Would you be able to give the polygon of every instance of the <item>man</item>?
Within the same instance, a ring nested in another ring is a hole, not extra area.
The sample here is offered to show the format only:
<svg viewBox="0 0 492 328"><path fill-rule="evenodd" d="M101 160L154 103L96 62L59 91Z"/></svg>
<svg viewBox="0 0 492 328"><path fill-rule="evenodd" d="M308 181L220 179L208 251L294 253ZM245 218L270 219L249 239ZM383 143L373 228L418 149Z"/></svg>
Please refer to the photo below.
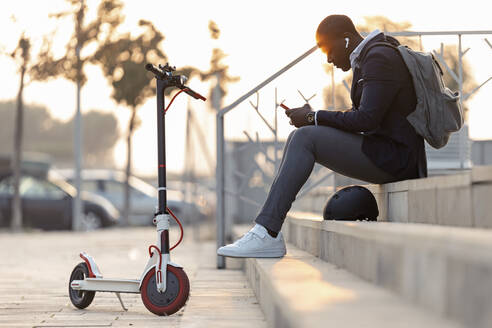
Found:
<svg viewBox="0 0 492 328"><path fill-rule="evenodd" d="M411 77L406 66L396 49L382 45L371 46L378 42L386 42L397 46L399 41L376 30L369 34L365 39L359 34L349 17L342 15L332 15L327 17L320 23L316 32L317 45L327 56L327 61L344 71L352 69L353 79L351 91L352 109L348 111L313 111L308 104L300 108L290 109L285 112L298 129L292 132L287 139L282 160L277 175L274 180L264 206L255 220L256 224L251 230L235 243L219 248L218 255L237 257L283 257L286 252L284 239L280 230L286 215L299 190L309 177L315 162L341 174L358 179L379 184L426 176L427 172L424 142L405 117L416 109L416 96Z"/></svg>

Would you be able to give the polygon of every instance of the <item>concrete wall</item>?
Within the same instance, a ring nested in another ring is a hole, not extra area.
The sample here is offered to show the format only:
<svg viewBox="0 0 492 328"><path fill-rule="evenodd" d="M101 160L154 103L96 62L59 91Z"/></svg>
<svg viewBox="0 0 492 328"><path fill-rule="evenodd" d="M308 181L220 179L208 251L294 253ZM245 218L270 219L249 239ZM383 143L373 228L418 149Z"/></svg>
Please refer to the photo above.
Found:
<svg viewBox="0 0 492 328"><path fill-rule="evenodd" d="M472 146L472 160L474 165L492 165L492 140L474 140Z"/></svg>

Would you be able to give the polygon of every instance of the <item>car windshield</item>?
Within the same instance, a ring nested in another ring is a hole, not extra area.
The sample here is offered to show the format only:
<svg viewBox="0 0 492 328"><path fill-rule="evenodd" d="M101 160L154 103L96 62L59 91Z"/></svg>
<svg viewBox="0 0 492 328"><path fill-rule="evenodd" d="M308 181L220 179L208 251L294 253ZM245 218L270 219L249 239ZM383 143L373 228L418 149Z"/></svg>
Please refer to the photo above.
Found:
<svg viewBox="0 0 492 328"><path fill-rule="evenodd" d="M64 198L67 194L58 186L54 184L49 181L35 178L31 177L26 177L22 179L20 187L20 192L22 196L41 198L50 199L60 199Z"/></svg>
<svg viewBox="0 0 492 328"><path fill-rule="evenodd" d="M12 179L8 178L4 178L1 182L0 180L0 194L5 195L9 195L13 194L14 190L13 189Z"/></svg>
<svg viewBox="0 0 492 328"><path fill-rule="evenodd" d="M57 186L53 184L48 181L30 176L23 176L20 181L19 192L22 197L35 198L58 199L65 197L66 193L61 189ZM1 181L0 186L0 193L9 194L13 194L13 176L11 176Z"/></svg>

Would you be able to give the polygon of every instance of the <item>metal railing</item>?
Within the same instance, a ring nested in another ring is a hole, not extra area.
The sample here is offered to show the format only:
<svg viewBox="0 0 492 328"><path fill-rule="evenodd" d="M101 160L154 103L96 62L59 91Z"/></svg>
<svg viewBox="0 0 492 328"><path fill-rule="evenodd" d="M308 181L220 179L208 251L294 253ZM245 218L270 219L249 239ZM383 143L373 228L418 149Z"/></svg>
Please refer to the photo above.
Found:
<svg viewBox="0 0 492 328"><path fill-rule="evenodd" d="M258 104L259 98L259 91L317 50L316 45L295 59L284 67L244 94L231 104L217 111L216 120L217 153L216 174L216 193L217 201L216 205L217 227L217 247L224 246L226 237L225 204L226 193L248 203L259 206L258 202L241 194L250 176L242 172L233 172L237 176L243 180L237 191L226 188L225 183L226 179L225 160L224 116L246 100L256 94L256 103L249 102L268 130L272 131L274 143L274 158L270 157L262 145L257 133L255 139L245 131L246 136L249 142L244 147L255 145L268 161L274 163L276 170L278 158L277 154L279 142L278 138L277 113L276 109L273 125L260 113ZM405 31L385 33L392 36L411 37L418 37L422 51L422 36L458 36L458 73L454 72L444 61L444 48L442 42L440 51L432 51L459 86L462 102L466 101L484 85L491 80L492 76L479 85L467 94L463 94L463 57L470 49L462 50L462 35L490 35L492 31L455 31L433 32L418 32ZM334 173L330 171L318 178L313 182L307 183L298 195L297 199L302 197L328 179ZM459 150L460 168L465 167L464 145L468 137L467 133L460 133ZM331 109L335 109L335 87L334 70L332 70L332 97L333 101ZM225 268L225 259L221 256L217 256L217 268ZM275 87L275 110L280 104L277 97L277 90ZM484 41L492 50L492 44L484 37ZM345 88L350 92L347 82L343 81ZM311 98L306 98L300 94L307 103ZM258 169L263 170L258 165L253 163ZM250 168L247 172L253 172Z"/></svg>

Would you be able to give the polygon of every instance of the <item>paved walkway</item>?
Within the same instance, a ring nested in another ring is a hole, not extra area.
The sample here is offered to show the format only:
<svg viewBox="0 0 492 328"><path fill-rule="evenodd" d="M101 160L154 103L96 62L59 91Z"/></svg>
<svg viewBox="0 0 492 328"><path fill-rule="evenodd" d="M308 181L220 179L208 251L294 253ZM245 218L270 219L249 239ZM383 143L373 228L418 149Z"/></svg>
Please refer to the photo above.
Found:
<svg viewBox="0 0 492 328"><path fill-rule="evenodd" d="M186 305L177 313L169 317L159 317L149 313L142 303L139 294L121 294L128 311L123 311L114 293L98 293L90 306L84 310L79 310L73 307L68 297L68 280L73 267L82 260L77 256L82 249L94 257L103 275L109 278L139 278L148 257L147 249L149 244L155 242L155 228L136 228L103 230L89 233L55 232L37 232L12 234L7 231L0 231L0 327L184 327L267 327L266 322L254 295L241 271L237 270L216 270L215 241L192 242L191 227L183 242L171 253L173 261L183 266L191 282L190 297ZM171 231L171 245L177 241L179 231L174 227Z"/></svg>

